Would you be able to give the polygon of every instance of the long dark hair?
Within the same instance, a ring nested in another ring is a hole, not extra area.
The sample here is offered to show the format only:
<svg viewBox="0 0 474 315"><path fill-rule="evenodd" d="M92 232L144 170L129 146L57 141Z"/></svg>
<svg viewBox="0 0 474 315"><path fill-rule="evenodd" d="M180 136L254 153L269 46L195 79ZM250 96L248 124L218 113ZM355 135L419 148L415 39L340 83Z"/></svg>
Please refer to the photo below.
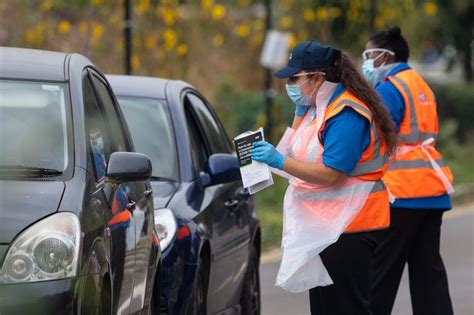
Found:
<svg viewBox="0 0 474 315"><path fill-rule="evenodd" d="M342 82L346 88L368 106L372 111L375 122L381 131L382 133L381 138L385 141L389 155L394 152L398 137L396 131L395 126L387 109L382 103L374 89L373 89L356 69L350 57L345 53L335 49L335 57L334 66L323 70L326 72L326 80L334 82Z"/></svg>

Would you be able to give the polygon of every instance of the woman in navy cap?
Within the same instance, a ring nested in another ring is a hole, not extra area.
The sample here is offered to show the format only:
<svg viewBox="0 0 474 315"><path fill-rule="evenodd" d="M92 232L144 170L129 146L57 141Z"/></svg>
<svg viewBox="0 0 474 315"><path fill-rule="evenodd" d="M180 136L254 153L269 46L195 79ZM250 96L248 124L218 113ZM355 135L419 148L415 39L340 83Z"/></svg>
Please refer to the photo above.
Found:
<svg viewBox="0 0 474 315"><path fill-rule="evenodd" d="M371 266L378 243L380 230L389 227L389 195L381 179L386 171L388 159L396 144L396 133L388 112L381 103L377 95L355 68L348 56L337 49L311 40L297 44L292 51L287 66L273 74L278 78L287 80L286 88L288 95L295 105L295 115L292 126L288 128L277 150L269 143L262 141L254 144L252 158L285 172L289 179L289 186L285 195L284 207L283 256L276 284L292 292L310 291L311 314L371 314Z"/></svg>

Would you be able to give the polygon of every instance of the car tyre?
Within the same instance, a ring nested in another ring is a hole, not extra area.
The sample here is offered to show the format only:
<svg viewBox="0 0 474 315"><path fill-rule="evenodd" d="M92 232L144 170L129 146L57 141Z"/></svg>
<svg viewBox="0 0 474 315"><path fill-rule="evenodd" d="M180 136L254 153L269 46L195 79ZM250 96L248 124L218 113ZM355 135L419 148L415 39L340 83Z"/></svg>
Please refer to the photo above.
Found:
<svg viewBox="0 0 474 315"><path fill-rule="evenodd" d="M255 247L253 245L251 252L249 260L249 264L244 280L241 296L240 302L241 308L241 314L246 315L260 315L261 310L260 291L259 264L259 260L258 253Z"/></svg>
<svg viewBox="0 0 474 315"><path fill-rule="evenodd" d="M203 260L199 257L196 273L196 277L192 291L191 296L189 307L189 311L188 314L195 315L206 315L206 280L204 272L206 270L203 264Z"/></svg>

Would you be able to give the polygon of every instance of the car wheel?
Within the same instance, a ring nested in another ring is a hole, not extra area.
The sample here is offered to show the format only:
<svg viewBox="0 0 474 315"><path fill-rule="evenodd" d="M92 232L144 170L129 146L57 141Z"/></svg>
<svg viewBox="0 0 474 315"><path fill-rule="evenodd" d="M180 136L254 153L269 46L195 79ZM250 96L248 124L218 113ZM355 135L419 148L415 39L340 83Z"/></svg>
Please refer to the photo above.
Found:
<svg viewBox="0 0 474 315"><path fill-rule="evenodd" d="M246 273L242 290L240 302L241 308L241 314L250 315L259 315L261 306L260 301L260 290L259 267L259 260L256 248L252 246L252 249L249 261L249 266Z"/></svg>
<svg viewBox="0 0 474 315"><path fill-rule="evenodd" d="M192 290L191 297L189 304L189 310L188 314L197 315L206 315L206 279L204 274L205 266L203 266L203 262L200 257L198 261L198 266L196 272L197 274L195 282L194 280L194 285Z"/></svg>

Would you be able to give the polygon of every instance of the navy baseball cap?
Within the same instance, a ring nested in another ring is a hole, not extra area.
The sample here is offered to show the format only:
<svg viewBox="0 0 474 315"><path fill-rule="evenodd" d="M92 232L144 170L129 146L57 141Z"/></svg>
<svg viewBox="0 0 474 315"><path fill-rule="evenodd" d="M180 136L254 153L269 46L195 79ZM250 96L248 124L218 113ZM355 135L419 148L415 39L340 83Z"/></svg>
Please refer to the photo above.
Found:
<svg viewBox="0 0 474 315"><path fill-rule="evenodd" d="M284 79L294 75L303 70L328 68L333 66L336 55L339 53L339 50L327 45L323 45L314 40L310 40L299 43L292 49L287 66L273 73L274 76L280 79Z"/></svg>

